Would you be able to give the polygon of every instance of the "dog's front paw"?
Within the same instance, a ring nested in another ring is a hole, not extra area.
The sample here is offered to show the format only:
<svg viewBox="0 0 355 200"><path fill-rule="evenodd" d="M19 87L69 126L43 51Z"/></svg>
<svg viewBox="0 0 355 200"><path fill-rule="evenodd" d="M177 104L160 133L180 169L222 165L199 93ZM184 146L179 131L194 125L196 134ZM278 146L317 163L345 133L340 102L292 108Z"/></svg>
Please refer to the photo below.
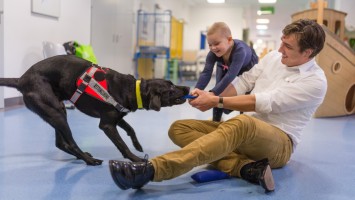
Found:
<svg viewBox="0 0 355 200"><path fill-rule="evenodd" d="M101 165L103 161L104 160L94 159L89 159L91 160L87 160L85 161L87 165L96 166L97 165Z"/></svg>

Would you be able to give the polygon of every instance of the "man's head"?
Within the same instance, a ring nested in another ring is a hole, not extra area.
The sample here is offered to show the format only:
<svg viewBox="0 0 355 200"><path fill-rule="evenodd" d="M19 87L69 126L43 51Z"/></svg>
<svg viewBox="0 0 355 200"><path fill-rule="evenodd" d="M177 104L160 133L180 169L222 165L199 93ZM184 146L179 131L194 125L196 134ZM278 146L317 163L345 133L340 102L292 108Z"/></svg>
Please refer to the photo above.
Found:
<svg viewBox="0 0 355 200"><path fill-rule="evenodd" d="M208 29L207 36L207 40L210 50L218 57L220 57L227 53L229 49L232 45L233 41L230 28L223 22L216 22Z"/></svg>
<svg viewBox="0 0 355 200"><path fill-rule="evenodd" d="M322 27L313 20L306 19L302 19L294 22L286 26L282 31L283 35L281 39L282 41L281 46L280 44L279 52L282 53L282 58L281 62L289 67L295 66L303 64L307 62L318 54L323 48L325 40L325 33Z"/></svg>

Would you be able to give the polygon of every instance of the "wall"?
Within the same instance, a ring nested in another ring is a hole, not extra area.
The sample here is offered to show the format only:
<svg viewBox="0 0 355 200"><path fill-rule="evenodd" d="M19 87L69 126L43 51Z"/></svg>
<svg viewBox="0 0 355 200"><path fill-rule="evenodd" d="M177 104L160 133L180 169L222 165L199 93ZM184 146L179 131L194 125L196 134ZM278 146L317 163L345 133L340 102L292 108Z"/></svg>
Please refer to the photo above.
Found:
<svg viewBox="0 0 355 200"><path fill-rule="evenodd" d="M3 0L0 0L0 77L3 77L4 71L3 65L4 63L4 57L3 59L4 53L4 46L3 41L4 43L3 30L3 24L4 26L3 19ZM2 86L0 89L0 109L4 107L4 89Z"/></svg>
<svg viewBox="0 0 355 200"><path fill-rule="evenodd" d="M48 40L53 42L62 43L71 40L76 40L82 43L86 44L90 43L90 27L91 1L85 0L61 0L61 9L59 19L31 13L31 0L4 0L4 77L19 77L31 66L35 63L43 59L42 48L42 41ZM17 90L10 88L4 88L4 97L7 98L17 97L22 95Z"/></svg>
<svg viewBox="0 0 355 200"><path fill-rule="evenodd" d="M227 23L230 27L234 38L242 39L242 15L243 11L242 8L236 7L229 7L214 5L215 6L197 7L192 5L194 4L189 4L185 1L167 0L155 0L157 1L150 0L151 6L150 4L150 9L154 9L154 4L152 7L152 3L158 4L160 8L164 10L168 9L172 10L172 15L178 19L183 19L185 23L184 26L184 37L183 50L195 50L199 49L200 45L200 32L206 30L208 26L217 21L223 21ZM148 8L149 6L142 4Z"/></svg>
<svg viewBox="0 0 355 200"><path fill-rule="evenodd" d="M184 32L184 39L183 50L195 50L199 49L200 36L200 32L206 30L208 26L217 21L223 21L227 23L230 27L234 38L242 39L242 23L243 25L242 15L243 9L238 7L213 6L199 7L193 6L193 4L189 4L185 1L169 0L136 0L134 4L134 10L142 9L149 12L154 12L157 4L161 10L172 10L172 15L178 19L182 19L185 21Z"/></svg>
<svg viewBox="0 0 355 200"><path fill-rule="evenodd" d="M162 10L166 10L168 9L172 11L172 14L175 18L180 19L185 19L185 20L189 19L189 5L185 3L185 1L167 0L157 0L156 3L160 6Z"/></svg>
<svg viewBox="0 0 355 200"><path fill-rule="evenodd" d="M188 18L189 12L189 3L188 5L185 1L173 0L135 0L134 3L134 10L136 11L139 9L141 9L148 12L152 12L156 9L156 5L158 5L159 9L162 10L171 10L173 14L173 16L177 18L177 19Z"/></svg>
<svg viewBox="0 0 355 200"><path fill-rule="evenodd" d="M352 1L346 0L335 0L335 2L334 9L342 11L347 13L347 15L345 19L345 25L348 27L353 26L351 27L355 28L355 14L354 10L355 6L355 1L351 0Z"/></svg>
<svg viewBox="0 0 355 200"><path fill-rule="evenodd" d="M4 65L0 67L0 75L7 77L19 77L33 64L42 59L43 59L41 42L47 40L60 43L70 40L76 40L82 43L90 43L90 31L91 1L87 0L61 0L61 15L58 19L43 16L31 13L31 0L0 0L0 6L3 1L4 13L2 20L4 27L3 45L4 51ZM135 15L138 9L154 10L156 3L163 10L170 9L176 18L185 20L184 35L184 50L195 50L199 48L200 36L200 31L206 30L209 25L216 21L224 21L230 26L234 38L242 38L242 29L245 22L243 19L243 10L239 7L224 7L220 6L208 7L197 7L191 6L184 1L170 0L134 0L133 11ZM335 0L335 8L348 13L345 24L355 26L355 14L350 10L355 7L355 1L341 0ZM9 88L5 88L4 98L8 98L21 96L16 90ZM0 108L1 106L1 94L2 88L0 88ZM279 35L275 34L278 42ZM133 30L135 30L136 24L134 24ZM135 38L133 38L133 45L135 42ZM132 36L135 37L135 32Z"/></svg>
<svg viewBox="0 0 355 200"><path fill-rule="evenodd" d="M209 26L215 22L220 21L227 23L231 30L233 38L242 39L242 23L243 25L242 15L243 9L236 7L224 7L220 6L208 7L195 7L193 6L189 8L190 14L186 24L185 23L184 40L184 50L195 50L199 49L200 43L200 31L206 31Z"/></svg>

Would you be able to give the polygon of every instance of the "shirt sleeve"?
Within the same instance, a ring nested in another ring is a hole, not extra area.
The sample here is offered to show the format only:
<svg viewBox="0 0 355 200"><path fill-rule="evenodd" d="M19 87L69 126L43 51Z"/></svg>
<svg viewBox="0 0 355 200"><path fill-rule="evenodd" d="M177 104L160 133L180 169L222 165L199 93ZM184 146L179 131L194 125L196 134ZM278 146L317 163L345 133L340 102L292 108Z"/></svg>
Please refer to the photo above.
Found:
<svg viewBox="0 0 355 200"><path fill-rule="evenodd" d="M214 65L216 61L216 58L214 54L210 51L207 55L206 60L205 66L203 70L200 74L199 78L195 86L195 88L197 88L201 90L204 90L208 84L212 76Z"/></svg>

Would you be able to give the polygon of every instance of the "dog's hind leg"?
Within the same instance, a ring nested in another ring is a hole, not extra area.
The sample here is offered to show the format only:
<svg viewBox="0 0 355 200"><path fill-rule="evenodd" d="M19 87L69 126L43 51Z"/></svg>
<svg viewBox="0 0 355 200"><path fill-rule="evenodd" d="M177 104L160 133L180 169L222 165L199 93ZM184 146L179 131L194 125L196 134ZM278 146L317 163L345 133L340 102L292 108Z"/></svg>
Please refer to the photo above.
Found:
<svg viewBox="0 0 355 200"><path fill-rule="evenodd" d="M76 156L75 153L70 150L69 145L65 140L62 135L58 130L55 130L56 140L56 147L65 152L74 156ZM65 106L63 102L61 102L62 109L65 114L66 120L67 118L67 114ZM89 153L87 152L83 152L86 154L91 157L93 156Z"/></svg>
<svg viewBox="0 0 355 200"><path fill-rule="evenodd" d="M65 152L74 156L75 156L73 152L69 150L69 149L68 145L69 146L65 141L61 133L56 129L55 130L55 137L56 135L55 143L56 147ZM64 103L62 101L61 103L61 108L63 112L65 115L66 121L67 119L67 113L65 109Z"/></svg>
<svg viewBox="0 0 355 200"><path fill-rule="evenodd" d="M79 159L81 159L85 161L87 165L100 165L103 161L93 158L82 151L75 142L68 124L66 114L62 107L62 102L59 101L53 92L49 84L44 82L40 84L37 84L41 86L36 89L36 84L31 86L33 88L25 88L30 92L23 92L23 98L26 106L32 111L37 114L45 121L51 125L55 130L58 138L57 145L60 141L61 145L62 145L60 149L75 156Z"/></svg>
<svg viewBox="0 0 355 200"><path fill-rule="evenodd" d="M123 119L121 119L118 123L117 125L122 128L122 129L126 131L127 135L131 138L133 144L136 149L137 150L141 152L143 152L143 149L138 140L135 133L134 129Z"/></svg>
<svg viewBox="0 0 355 200"><path fill-rule="evenodd" d="M116 123L112 118L106 117L106 118L102 116L99 124L99 128L104 131L104 132L111 141L112 141L122 154L124 158L126 158L134 162L137 162L144 161L144 159L138 157L130 151L128 147L124 142L120 136L118 132L116 127Z"/></svg>

